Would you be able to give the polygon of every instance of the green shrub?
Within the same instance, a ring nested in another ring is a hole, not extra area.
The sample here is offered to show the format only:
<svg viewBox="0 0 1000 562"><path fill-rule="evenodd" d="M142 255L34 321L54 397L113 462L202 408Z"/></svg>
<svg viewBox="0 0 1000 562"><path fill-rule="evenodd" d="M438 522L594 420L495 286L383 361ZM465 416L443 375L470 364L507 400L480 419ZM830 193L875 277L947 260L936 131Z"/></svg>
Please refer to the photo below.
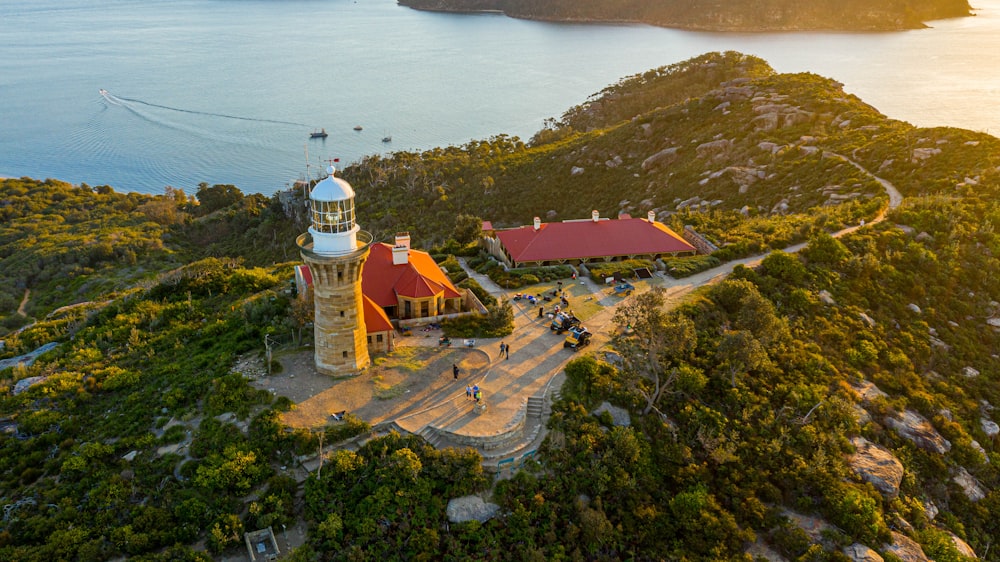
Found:
<svg viewBox="0 0 1000 562"><path fill-rule="evenodd" d="M721 263L719 259L713 255L702 255L698 256L671 259L667 264L667 271L673 278L683 278L712 268L717 266Z"/></svg>
<svg viewBox="0 0 1000 562"><path fill-rule="evenodd" d="M653 268L652 262L645 260L624 260L626 261L600 263L587 265L592 278L600 280L612 276L617 273L626 278L633 278L636 276L634 270L638 268Z"/></svg>
<svg viewBox="0 0 1000 562"><path fill-rule="evenodd" d="M488 307L496 304L497 300L489 293L473 278L467 278L458 283L459 287L471 290L475 295L484 305Z"/></svg>

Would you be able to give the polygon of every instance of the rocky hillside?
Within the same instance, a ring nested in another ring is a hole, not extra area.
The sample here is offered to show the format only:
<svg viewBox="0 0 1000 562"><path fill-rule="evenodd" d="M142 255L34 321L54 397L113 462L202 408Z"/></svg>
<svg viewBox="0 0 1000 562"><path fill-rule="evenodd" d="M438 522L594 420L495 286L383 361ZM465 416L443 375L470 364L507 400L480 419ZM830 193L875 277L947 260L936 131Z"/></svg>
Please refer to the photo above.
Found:
<svg viewBox="0 0 1000 562"><path fill-rule="evenodd" d="M461 12L500 11L511 17L556 21L597 22L631 22L698 30L743 31L834 30L872 31L877 30L898 30L922 27L929 20L970 15L968 0L884 0L865 2L860 0L799 2L792 0L741 1L719 2L700 0L690 1L670 0L613 2L601 0L399 0L401 5L424 10Z"/></svg>

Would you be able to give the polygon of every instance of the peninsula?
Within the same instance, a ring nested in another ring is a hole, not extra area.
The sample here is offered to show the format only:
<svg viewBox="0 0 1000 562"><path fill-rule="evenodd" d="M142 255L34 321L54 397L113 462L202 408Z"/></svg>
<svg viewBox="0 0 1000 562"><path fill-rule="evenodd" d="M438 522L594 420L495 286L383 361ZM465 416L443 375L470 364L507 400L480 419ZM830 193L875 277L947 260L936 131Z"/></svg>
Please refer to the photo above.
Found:
<svg viewBox="0 0 1000 562"><path fill-rule="evenodd" d="M500 12L511 17L535 20L573 22L637 23L692 30L753 32L796 31L888 31L923 28L926 21L971 15L968 0L879 0L867 2L861 0L798 2L791 0L737 1L686 0L620 1L600 0L399 0L398 4L420 10L454 12Z"/></svg>

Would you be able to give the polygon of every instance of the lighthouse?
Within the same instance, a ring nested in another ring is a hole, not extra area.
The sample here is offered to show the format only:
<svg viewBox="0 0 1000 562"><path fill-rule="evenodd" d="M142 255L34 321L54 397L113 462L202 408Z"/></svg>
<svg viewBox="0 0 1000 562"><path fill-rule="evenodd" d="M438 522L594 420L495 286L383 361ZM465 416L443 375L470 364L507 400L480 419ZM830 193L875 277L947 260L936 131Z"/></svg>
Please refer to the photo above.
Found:
<svg viewBox="0 0 1000 562"><path fill-rule="evenodd" d="M328 177L317 183L310 194L309 201L311 224L307 233L300 234L296 240L302 258L312 271L314 302L315 365L318 371L331 375L355 374L369 366L370 360L367 344L363 307L361 275L363 266L369 254L372 237L370 233L361 230L355 221L354 191L349 183L335 176L335 169L330 166Z"/></svg>

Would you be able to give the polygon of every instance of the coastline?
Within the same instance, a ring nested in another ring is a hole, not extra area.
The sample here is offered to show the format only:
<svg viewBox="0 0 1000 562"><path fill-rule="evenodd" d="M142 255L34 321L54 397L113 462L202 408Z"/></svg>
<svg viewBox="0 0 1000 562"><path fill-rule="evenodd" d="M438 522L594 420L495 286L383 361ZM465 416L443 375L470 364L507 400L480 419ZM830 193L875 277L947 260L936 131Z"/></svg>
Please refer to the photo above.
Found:
<svg viewBox="0 0 1000 562"><path fill-rule="evenodd" d="M899 20L879 22L867 26L824 25L821 21L814 25L801 24L782 26L725 25L691 22L680 22L631 19L546 16L511 13L499 8L465 8L447 5L447 0L432 4L424 4L419 0L398 0L397 4L414 10L439 13L470 14L500 14L515 19L552 23L626 25L647 25L662 28L696 32L725 33L784 33L807 32L856 33L875 33L908 31L929 28L928 21L976 16L975 11L971 10L966 13L908 22Z"/></svg>

